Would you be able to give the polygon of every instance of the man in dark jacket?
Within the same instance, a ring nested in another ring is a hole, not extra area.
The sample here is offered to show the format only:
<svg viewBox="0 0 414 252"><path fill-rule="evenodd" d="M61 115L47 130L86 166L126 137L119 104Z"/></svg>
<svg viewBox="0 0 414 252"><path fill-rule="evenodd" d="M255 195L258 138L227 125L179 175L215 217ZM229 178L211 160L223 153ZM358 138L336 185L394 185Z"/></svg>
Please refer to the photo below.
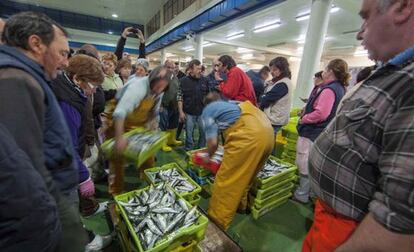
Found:
<svg viewBox="0 0 414 252"><path fill-rule="evenodd" d="M172 150L171 146L182 145L182 142L177 140L176 137L179 118L177 98L177 94L179 86L179 80L174 74L172 79L169 82L168 89L164 93L162 100L160 111L160 129L169 133L170 134L168 140L167 145L163 146L162 151L168 152ZM174 72L175 66L174 62L170 60L167 60L164 65L166 68L172 72Z"/></svg>
<svg viewBox="0 0 414 252"><path fill-rule="evenodd" d="M31 159L27 155L18 145L6 127L0 124L0 182L2 185L0 189L0 251L53 251L57 247L60 236L60 225L56 202L50 194L44 180L39 172L34 166Z"/></svg>
<svg viewBox="0 0 414 252"><path fill-rule="evenodd" d="M265 82L268 78L270 73L270 68L267 66L263 66L258 73L252 70L247 71L246 73L251 80L253 85L258 104L260 104L260 97L263 95L264 91Z"/></svg>
<svg viewBox="0 0 414 252"><path fill-rule="evenodd" d="M180 86L177 98L181 122L185 122L186 130L185 148L187 151L196 148L201 148L205 146L205 140L201 117L204 106L204 99L208 92L208 86L206 78L201 76L201 62L198 60L192 60L189 64L189 75L180 80ZM194 130L197 126L199 135L197 146L194 143L193 138Z"/></svg>
<svg viewBox="0 0 414 252"><path fill-rule="evenodd" d="M53 197L57 204L62 229L62 233L59 246L59 251L83 251L87 242L87 238L80 221L79 214L73 203L77 197L77 188L78 184L77 167L73 159L74 151L71 145L70 135L55 97L48 84L50 79L55 78L59 69L67 65L67 57L69 50L66 30L42 13L22 12L11 17L7 20L2 37L4 45L0 45L0 115L0 121L10 133L19 147L28 155L34 167L42 177L49 192ZM52 222L48 218L55 218L51 214L42 222ZM23 249L19 251L27 251Z"/></svg>

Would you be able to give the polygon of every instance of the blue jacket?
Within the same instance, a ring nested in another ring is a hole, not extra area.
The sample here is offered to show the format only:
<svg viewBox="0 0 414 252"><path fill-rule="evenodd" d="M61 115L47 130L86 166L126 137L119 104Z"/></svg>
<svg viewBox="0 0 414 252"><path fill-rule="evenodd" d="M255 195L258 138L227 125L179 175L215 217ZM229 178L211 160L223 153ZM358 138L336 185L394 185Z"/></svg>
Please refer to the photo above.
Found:
<svg viewBox="0 0 414 252"><path fill-rule="evenodd" d="M257 100L258 103L260 103L260 97L263 95L264 91L264 82L260 77L259 73L256 72L252 70L250 70L247 72L246 73L252 82Z"/></svg>
<svg viewBox="0 0 414 252"><path fill-rule="evenodd" d="M319 136L329 123L335 116L338 105L345 93L345 90L342 84L337 81L335 81L320 88L316 94L310 97L310 98L306 105L304 114L308 114L314 111L314 104L316 100L324 89L331 89L335 94L335 101L332 108L331 113L325 121L314 124L298 124L297 126L298 134L303 137L305 137L313 141Z"/></svg>
<svg viewBox="0 0 414 252"><path fill-rule="evenodd" d="M72 145L69 132L62 113L55 97L49 86L49 81L40 65L35 62L13 47L2 45L0 47L0 68L10 67L20 69L30 74L39 84L44 92L45 96L46 112L44 124L44 147L45 165L52 175L55 182L62 193L67 194L77 189L78 181L77 166L73 158L75 155Z"/></svg>
<svg viewBox="0 0 414 252"><path fill-rule="evenodd" d="M22 151L6 128L0 123L0 199L0 251L54 251L60 239L61 229L57 207L54 198L49 194L47 186L39 173L34 167L29 157Z"/></svg>

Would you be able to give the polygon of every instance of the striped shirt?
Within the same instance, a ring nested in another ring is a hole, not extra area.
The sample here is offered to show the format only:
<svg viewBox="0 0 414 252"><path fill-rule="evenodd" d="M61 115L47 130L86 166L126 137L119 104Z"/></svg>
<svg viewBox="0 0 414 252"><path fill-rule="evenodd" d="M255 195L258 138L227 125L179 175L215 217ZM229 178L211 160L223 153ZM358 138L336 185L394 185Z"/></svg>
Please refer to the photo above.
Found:
<svg viewBox="0 0 414 252"><path fill-rule="evenodd" d="M312 189L319 198L339 213L360 222L370 212L377 221L390 231L414 235L414 50L411 48L397 56L375 72L351 95L346 99L336 117L316 140L310 153L309 162L309 169Z"/></svg>

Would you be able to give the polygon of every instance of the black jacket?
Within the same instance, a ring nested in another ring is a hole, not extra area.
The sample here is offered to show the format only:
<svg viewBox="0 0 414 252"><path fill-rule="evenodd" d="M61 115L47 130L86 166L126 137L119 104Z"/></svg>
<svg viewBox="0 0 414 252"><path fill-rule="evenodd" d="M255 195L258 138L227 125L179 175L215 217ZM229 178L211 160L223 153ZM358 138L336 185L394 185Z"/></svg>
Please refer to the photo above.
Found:
<svg viewBox="0 0 414 252"><path fill-rule="evenodd" d="M195 116L201 116L204 106L204 99L208 92L208 86L207 79L203 77L197 79L191 76L186 76L179 80L182 94L183 110L186 114L189 114Z"/></svg>
<svg viewBox="0 0 414 252"><path fill-rule="evenodd" d="M14 139L3 125L0 124L0 213L0 251L54 251L60 239L61 229L58 212L55 200L49 193L46 185L42 177L34 167L30 159L23 150L19 148Z"/></svg>

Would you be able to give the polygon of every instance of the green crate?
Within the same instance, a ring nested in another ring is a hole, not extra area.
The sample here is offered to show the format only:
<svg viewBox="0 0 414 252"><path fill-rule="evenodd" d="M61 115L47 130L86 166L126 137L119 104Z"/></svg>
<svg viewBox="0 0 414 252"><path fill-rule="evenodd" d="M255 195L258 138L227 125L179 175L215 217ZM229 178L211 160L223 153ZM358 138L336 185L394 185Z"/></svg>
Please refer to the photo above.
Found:
<svg viewBox="0 0 414 252"><path fill-rule="evenodd" d="M283 198L286 195L292 192L293 188L294 188L295 184L290 182L291 183L287 184L281 188L276 192L275 192L267 197L267 198L262 199L258 198L250 197L250 205L253 205L256 209L260 210L260 209L264 208L272 202L276 200L277 199Z"/></svg>
<svg viewBox="0 0 414 252"><path fill-rule="evenodd" d="M207 177L212 175L213 174L209 171L199 166L195 165L190 161L189 162L187 169L191 169L198 177Z"/></svg>
<svg viewBox="0 0 414 252"><path fill-rule="evenodd" d="M145 177L146 180L153 185L155 185L154 181L152 179L149 175L149 173L154 172L156 172L162 170L166 170L176 168L179 173L189 181L192 185L196 187L196 189L191 192L185 193L180 194L180 196L189 201L194 199L201 191L202 190L200 186L185 172L183 171L177 163L170 163L164 165L160 167L151 168L147 169L144 171Z"/></svg>
<svg viewBox="0 0 414 252"><path fill-rule="evenodd" d="M198 206L199 203L201 199L200 195L196 195L193 199L188 201L190 204L190 205L194 206Z"/></svg>
<svg viewBox="0 0 414 252"><path fill-rule="evenodd" d="M252 217L256 220L270 211L282 205L287 202L292 195L292 193L289 193L289 194L270 203L265 207L259 210L254 207L251 208Z"/></svg>
<svg viewBox="0 0 414 252"><path fill-rule="evenodd" d="M261 179L256 177L253 183L252 187L260 189L265 189L277 183L287 179L290 176L297 173L297 167L293 165L292 164L281 160L270 155L270 159L272 159L280 163L288 166L289 168L285 171L274 176L265 179Z"/></svg>
<svg viewBox="0 0 414 252"><path fill-rule="evenodd" d="M172 233L165 238L162 242L150 250L146 250L146 252L170 251L184 245L193 240L198 242L204 239L205 234L208 223L208 218L206 217L197 210L199 217L195 225L177 231ZM134 247L137 248L138 252L144 252L138 237L135 232L133 226L132 226L124 209L119 202L126 202L130 200L130 198L136 194L149 189L149 187L145 187L147 188L132 191L114 197L117 206L121 213L122 219L126 224L128 228L129 232L133 239ZM188 207L191 207L190 203L186 202ZM178 198L182 198L180 195L176 194Z"/></svg>
<svg viewBox="0 0 414 252"><path fill-rule="evenodd" d="M274 184L271 186L265 189L260 189L256 187L254 187L250 190L251 196L252 194L255 198L264 199L268 197L290 183L295 183L298 178L299 177L294 174L291 174L287 179Z"/></svg>
<svg viewBox="0 0 414 252"><path fill-rule="evenodd" d="M138 167L139 167L150 157L155 155L157 151L159 151L166 143L168 139L169 133L161 132L161 138L151 146L148 150L138 153L126 150L123 154L127 161L133 163ZM113 149L112 147L114 142L114 138L105 141L101 146L103 152L107 158L111 158ZM127 138L132 135L142 132L148 132L148 134L151 134L151 131L145 129L140 127L132 130L122 135Z"/></svg>

